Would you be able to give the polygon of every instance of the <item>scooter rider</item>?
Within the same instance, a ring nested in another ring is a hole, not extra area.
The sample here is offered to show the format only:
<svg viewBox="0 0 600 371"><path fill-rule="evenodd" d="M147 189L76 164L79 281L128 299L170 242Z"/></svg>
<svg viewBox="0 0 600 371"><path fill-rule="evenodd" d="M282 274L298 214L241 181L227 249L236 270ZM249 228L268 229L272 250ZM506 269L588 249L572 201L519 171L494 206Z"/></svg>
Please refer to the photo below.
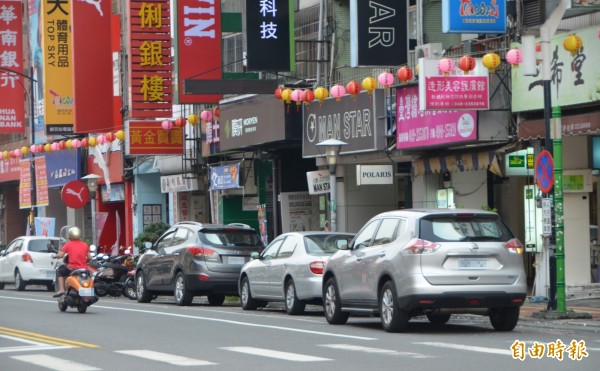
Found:
<svg viewBox="0 0 600 371"><path fill-rule="evenodd" d="M52 296L59 297L65 294L65 283L66 277L68 277L71 271L77 269L87 268L87 262L91 260L92 258L88 244L80 240L81 236L81 231L78 227L73 227L68 230L68 237L70 241L65 244L62 248L61 251L54 255L54 258L61 258L68 254L68 266L62 265L58 268L58 287L59 289L57 293Z"/></svg>

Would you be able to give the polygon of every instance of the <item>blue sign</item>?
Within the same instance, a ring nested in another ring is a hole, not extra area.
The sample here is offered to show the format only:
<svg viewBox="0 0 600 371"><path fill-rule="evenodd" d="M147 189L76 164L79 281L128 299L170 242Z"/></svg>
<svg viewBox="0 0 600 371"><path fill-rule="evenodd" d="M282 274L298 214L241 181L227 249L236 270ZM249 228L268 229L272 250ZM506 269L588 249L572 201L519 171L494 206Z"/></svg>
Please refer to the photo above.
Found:
<svg viewBox="0 0 600 371"><path fill-rule="evenodd" d="M43 217L35 217L35 235L38 236L51 237L55 237L55 218Z"/></svg>
<svg viewBox="0 0 600 371"><path fill-rule="evenodd" d="M483 34L490 33L506 33L506 0L442 0L442 31L445 33L479 33Z"/></svg>
<svg viewBox="0 0 600 371"><path fill-rule="evenodd" d="M241 163L237 163L233 164L220 166L210 166L210 190L221 190L228 189L241 188L240 183L240 167Z"/></svg>
<svg viewBox="0 0 600 371"><path fill-rule="evenodd" d="M45 153L48 184L48 188L57 187L61 187L70 181L77 180L80 178L80 170L81 172L79 157L80 159L80 149L72 149L70 150L65 150Z"/></svg>

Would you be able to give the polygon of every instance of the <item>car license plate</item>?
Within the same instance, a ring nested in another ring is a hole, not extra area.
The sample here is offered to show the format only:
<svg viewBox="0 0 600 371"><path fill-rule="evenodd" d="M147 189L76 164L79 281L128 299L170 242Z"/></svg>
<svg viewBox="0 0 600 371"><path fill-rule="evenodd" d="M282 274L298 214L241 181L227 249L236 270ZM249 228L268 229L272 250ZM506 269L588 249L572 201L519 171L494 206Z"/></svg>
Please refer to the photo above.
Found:
<svg viewBox="0 0 600 371"><path fill-rule="evenodd" d="M49 279L55 278L55 271L53 270L48 270L44 272L44 276Z"/></svg>
<svg viewBox="0 0 600 371"><path fill-rule="evenodd" d="M94 292L93 288L80 288L79 291L79 295L83 297L92 296L94 296Z"/></svg>
<svg viewBox="0 0 600 371"><path fill-rule="evenodd" d="M459 257L458 262L459 269L483 269L487 268L487 259L473 258L460 258Z"/></svg>
<svg viewBox="0 0 600 371"><path fill-rule="evenodd" d="M245 262L245 258L243 257L228 257L228 264L237 265L243 265Z"/></svg>

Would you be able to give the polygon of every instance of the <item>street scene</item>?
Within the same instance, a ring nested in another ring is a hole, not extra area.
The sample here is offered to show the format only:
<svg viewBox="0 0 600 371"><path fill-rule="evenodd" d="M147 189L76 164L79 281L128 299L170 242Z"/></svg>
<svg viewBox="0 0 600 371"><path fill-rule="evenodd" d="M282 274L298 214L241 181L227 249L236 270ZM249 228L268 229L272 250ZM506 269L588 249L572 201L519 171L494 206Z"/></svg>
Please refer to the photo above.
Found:
<svg viewBox="0 0 600 371"><path fill-rule="evenodd" d="M600 352L600 79L594 63L600 59L600 9L596 1L564 0L244 0L0 0L0 370L176 370L181 367L226 370L275 370L337 367L344 370L437 368L452 370L592 370Z"/></svg>

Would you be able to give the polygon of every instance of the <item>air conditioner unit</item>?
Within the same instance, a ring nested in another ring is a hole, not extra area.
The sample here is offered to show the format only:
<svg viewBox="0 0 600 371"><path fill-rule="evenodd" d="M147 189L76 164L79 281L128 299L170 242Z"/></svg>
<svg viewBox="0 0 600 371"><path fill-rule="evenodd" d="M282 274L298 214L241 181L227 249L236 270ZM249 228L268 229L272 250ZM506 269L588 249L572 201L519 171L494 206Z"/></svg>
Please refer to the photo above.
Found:
<svg viewBox="0 0 600 371"><path fill-rule="evenodd" d="M441 43L430 43L416 46L415 51L415 56L417 60L420 58L437 58L442 56L443 50Z"/></svg>

